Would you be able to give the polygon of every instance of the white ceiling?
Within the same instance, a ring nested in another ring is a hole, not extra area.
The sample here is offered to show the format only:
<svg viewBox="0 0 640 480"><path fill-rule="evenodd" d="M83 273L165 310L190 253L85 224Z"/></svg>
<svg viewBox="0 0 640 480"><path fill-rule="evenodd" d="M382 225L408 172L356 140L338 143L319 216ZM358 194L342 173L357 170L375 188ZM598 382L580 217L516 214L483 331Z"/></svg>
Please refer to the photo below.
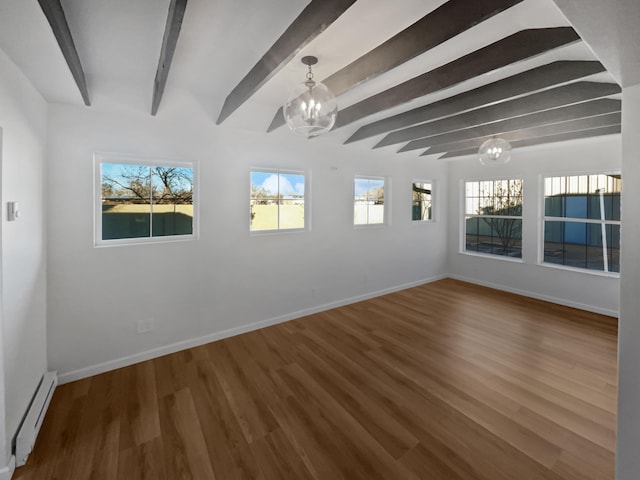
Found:
<svg viewBox="0 0 640 480"><path fill-rule="evenodd" d="M583 39L593 50L607 69L622 87L635 85L640 83L640 0L554 0L563 13L571 22Z"/></svg>
<svg viewBox="0 0 640 480"><path fill-rule="evenodd" d="M263 55L310 1L296 0L189 0L172 66L158 116L179 107L185 96L202 107L214 125L226 96ZM111 108L115 105L142 112L150 112L153 85L170 0L61 0L85 73L92 105L94 109ZM223 127L266 131L274 114L294 84L303 80L306 68L298 61L303 55L314 54L321 60L313 72L321 79L340 69L442 4L445 0L402 0L401 4L384 0L359 0L302 51L223 123ZM7 53L49 102L83 105L81 97L47 22L36 0L0 0L0 48ZM339 107L342 108L487 45L521 29L570 25L552 0L526 0L521 3L431 50L339 97ZM360 126L406 109L433 102L555 60L592 60L596 57L584 43L577 43L539 56L418 99L404 106L382 112L330 133L328 137L341 143ZM380 139L373 138L344 148L369 148ZM612 81L612 76L599 75L596 81ZM565 4L571 0L556 0ZM282 135L282 129L272 135Z"/></svg>

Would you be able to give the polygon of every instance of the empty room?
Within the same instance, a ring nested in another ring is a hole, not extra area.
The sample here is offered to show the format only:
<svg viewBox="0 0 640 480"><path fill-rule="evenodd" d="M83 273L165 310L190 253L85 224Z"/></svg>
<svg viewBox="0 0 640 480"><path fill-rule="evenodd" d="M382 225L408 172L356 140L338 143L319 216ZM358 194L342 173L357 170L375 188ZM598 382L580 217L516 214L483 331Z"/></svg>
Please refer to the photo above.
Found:
<svg viewBox="0 0 640 480"><path fill-rule="evenodd" d="M0 0L0 480L187 479L640 480L640 317L640 255L633 250L640 235L640 150L635 142L640 131L640 4L635 0L174 0Z"/></svg>

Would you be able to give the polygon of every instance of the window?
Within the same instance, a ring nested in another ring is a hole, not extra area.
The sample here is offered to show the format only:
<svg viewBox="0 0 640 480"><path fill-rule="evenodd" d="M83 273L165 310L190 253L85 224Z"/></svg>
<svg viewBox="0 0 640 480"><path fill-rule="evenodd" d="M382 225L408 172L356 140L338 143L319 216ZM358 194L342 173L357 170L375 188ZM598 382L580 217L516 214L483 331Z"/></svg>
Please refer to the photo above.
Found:
<svg viewBox="0 0 640 480"><path fill-rule="evenodd" d="M523 179L509 179L505 180L471 181L465 183L465 218L464 233L465 237L464 248L465 252L472 252L518 258L522 258L522 225Z"/></svg>
<svg viewBox="0 0 640 480"><path fill-rule="evenodd" d="M305 228L305 175L301 172L288 172L277 170L252 170L250 176L250 231L300 230Z"/></svg>
<svg viewBox="0 0 640 480"><path fill-rule="evenodd" d="M354 183L354 225L384 224L385 220L385 182L384 178L356 177Z"/></svg>
<svg viewBox="0 0 640 480"><path fill-rule="evenodd" d="M194 168L192 163L183 163L149 162L115 156L96 155L96 245L136 243L174 239L194 238Z"/></svg>
<svg viewBox="0 0 640 480"><path fill-rule="evenodd" d="M607 272L619 272L620 232L620 210L621 176L617 174L598 174L568 176L548 177L544 179L544 243L542 257L545 263L562 265L570 267Z"/></svg>
<svg viewBox="0 0 640 480"><path fill-rule="evenodd" d="M425 182L412 182L412 221L428 221L433 219L432 204L432 184Z"/></svg>

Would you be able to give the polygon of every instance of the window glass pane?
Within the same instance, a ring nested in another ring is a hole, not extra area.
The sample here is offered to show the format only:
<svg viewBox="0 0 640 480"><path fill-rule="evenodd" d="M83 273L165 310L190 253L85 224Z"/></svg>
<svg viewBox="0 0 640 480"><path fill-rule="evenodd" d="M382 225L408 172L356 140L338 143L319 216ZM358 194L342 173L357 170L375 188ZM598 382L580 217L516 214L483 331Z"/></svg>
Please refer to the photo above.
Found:
<svg viewBox="0 0 640 480"><path fill-rule="evenodd" d="M151 205L150 190L150 166L102 163L101 167L102 215L102 240L150 237L150 222Z"/></svg>
<svg viewBox="0 0 640 480"><path fill-rule="evenodd" d="M544 227L545 228L544 235L544 262L564 265L564 237L563 222L546 221Z"/></svg>
<svg viewBox="0 0 640 480"><path fill-rule="evenodd" d="M522 229L522 219L508 219L496 217L476 217L466 219L466 250L475 251L482 253L518 258L522 257L521 235Z"/></svg>
<svg viewBox="0 0 640 480"><path fill-rule="evenodd" d="M250 231L277 230L279 222L278 217L278 209L279 181L277 173L260 171L252 171L250 175L251 180L250 195L251 220Z"/></svg>
<svg viewBox="0 0 640 480"><path fill-rule="evenodd" d="M606 225L607 245L608 260L609 266L609 271L620 273L620 225Z"/></svg>
<svg viewBox="0 0 640 480"><path fill-rule="evenodd" d="M587 218L587 195L570 195L566 197L566 207L564 216L571 218L580 218L582 219Z"/></svg>
<svg viewBox="0 0 640 480"><path fill-rule="evenodd" d="M279 173L279 190L280 194L279 215L279 229L297 229L304 228L304 194L305 184L304 175L291 173Z"/></svg>
<svg viewBox="0 0 640 480"><path fill-rule="evenodd" d="M152 192L153 196L152 211L152 236L183 235L193 234L193 169L189 168L165 167L152 167Z"/></svg>
<svg viewBox="0 0 640 480"><path fill-rule="evenodd" d="M602 240L602 223L561 222L545 221L544 262L560 264L572 267L604 271L606 266L603 258L607 257L608 271L619 273L620 225L605 225L605 230L607 237L607 245L605 250Z"/></svg>
<svg viewBox="0 0 640 480"><path fill-rule="evenodd" d="M412 183L412 221L424 221L432 219L432 187L430 183Z"/></svg>
<svg viewBox="0 0 640 480"><path fill-rule="evenodd" d="M465 221L466 225L466 229L465 248L466 251L478 251L480 239L479 238L479 218L475 217L468 218L467 217Z"/></svg>

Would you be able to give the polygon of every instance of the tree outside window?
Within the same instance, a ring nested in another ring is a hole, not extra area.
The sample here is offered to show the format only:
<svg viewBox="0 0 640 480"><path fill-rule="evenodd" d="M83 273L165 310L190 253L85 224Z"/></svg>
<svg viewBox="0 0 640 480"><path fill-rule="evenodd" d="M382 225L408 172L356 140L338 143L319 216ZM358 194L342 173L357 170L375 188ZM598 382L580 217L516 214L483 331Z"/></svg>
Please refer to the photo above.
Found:
<svg viewBox="0 0 640 480"><path fill-rule="evenodd" d="M194 232L194 170L192 164L175 164L121 163L108 159L97 157L98 165L97 171L100 188L96 243L117 243L128 240L144 241L160 237L177 237L192 236Z"/></svg>
<svg viewBox="0 0 640 480"><path fill-rule="evenodd" d="M522 223L523 179L509 179L505 180L493 180L465 182L465 251L516 258L522 258Z"/></svg>

